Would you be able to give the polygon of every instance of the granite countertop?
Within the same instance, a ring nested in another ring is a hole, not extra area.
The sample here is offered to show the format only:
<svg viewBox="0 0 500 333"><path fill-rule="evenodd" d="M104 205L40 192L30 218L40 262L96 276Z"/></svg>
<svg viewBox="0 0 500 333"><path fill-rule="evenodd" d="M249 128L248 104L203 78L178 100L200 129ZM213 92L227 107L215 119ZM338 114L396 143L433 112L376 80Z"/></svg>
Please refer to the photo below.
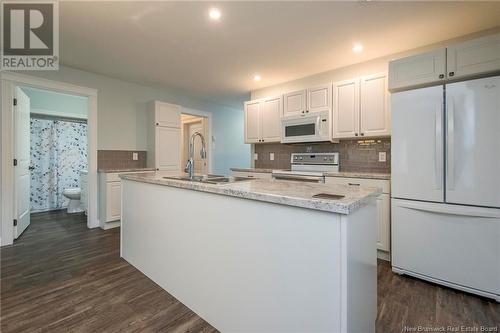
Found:
<svg viewBox="0 0 500 333"><path fill-rule="evenodd" d="M276 169L258 168L232 168L229 170L237 172L246 172L265 173L272 173L273 170L283 170L281 169Z"/></svg>
<svg viewBox="0 0 500 333"><path fill-rule="evenodd" d="M341 185L327 185L323 184L278 180L269 180L253 179L239 182L222 184L211 184L171 179L166 179L156 173L144 173L142 174L126 174L120 175L121 179L187 189L236 197L304 208L342 214L350 214L369 201L372 197L380 194L381 190L376 188L356 187ZM343 199L335 200L314 198L311 196L322 193L345 195Z"/></svg>
<svg viewBox="0 0 500 333"><path fill-rule="evenodd" d="M109 168L100 168L99 167L98 172L103 173L109 173L128 172L142 172L142 171L146 172L151 171L155 171L155 168L113 168L115 169Z"/></svg>

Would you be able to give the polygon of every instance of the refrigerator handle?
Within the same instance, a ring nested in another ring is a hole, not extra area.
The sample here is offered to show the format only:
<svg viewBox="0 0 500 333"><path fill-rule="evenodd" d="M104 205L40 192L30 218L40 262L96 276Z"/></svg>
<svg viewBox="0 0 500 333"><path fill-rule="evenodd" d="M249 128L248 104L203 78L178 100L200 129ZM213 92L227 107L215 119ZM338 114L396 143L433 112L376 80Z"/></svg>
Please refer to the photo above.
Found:
<svg viewBox="0 0 500 333"><path fill-rule="evenodd" d="M439 103L436 108L435 115L435 181L436 189L441 189L443 181L443 121L442 112L444 107L442 103Z"/></svg>
<svg viewBox="0 0 500 333"><path fill-rule="evenodd" d="M454 190L455 170L455 158L454 154L455 134L455 125L454 102L452 96L447 96L446 104L447 110L447 184L448 190Z"/></svg>
<svg viewBox="0 0 500 333"><path fill-rule="evenodd" d="M408 209L413 210L431 213L448 215L463 216L478 218L493 218L497 219L500 218L500 213L498 209L490 208L482 208L478 207L462 206L448 205L440 203L426 203L410 201L401 201L396 203L397 207L400 207Z"/></svg>

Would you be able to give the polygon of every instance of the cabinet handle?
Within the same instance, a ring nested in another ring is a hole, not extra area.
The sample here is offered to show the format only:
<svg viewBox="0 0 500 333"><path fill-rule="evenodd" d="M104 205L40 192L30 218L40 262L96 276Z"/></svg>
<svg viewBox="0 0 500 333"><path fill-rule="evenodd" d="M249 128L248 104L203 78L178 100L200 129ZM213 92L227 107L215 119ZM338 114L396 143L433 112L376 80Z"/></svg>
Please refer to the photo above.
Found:
<svg viewBox="0 0 500 333"><path fill-rule="evenodd" d="M452 77L454 76L454 72L449 72L449 76Z"/></svg>
<svg viewBox="0 0 500 333"><path fill-rule="evenodd" d="M157 126L160 124L157 122L156 125Z"/></svg>
<svg viewBox="0 0 500 333"><path fill-rule="evenodd" d="M353 186L360 186L360 184L358 183L348 183L348 185Z"/></svg>
<svg viewBox="0 0 500 333"><path fill-rule="evenodd" d="M305 112L306 111L302 111L303 115Z"/></svg>
<svg viewBox="0 0 500 333"><path fill-rule="evenodd" d="M444 77L444 74L440 74L439 77L441 79L445 78Z"/></svg>
<svg viewBox="0 0 500 333"><path fill-rule="evenodd" d="M247 178L254 178L254 176L252 175L248 175Z"/></svg>
<svg viewBox="0 0 500 333"><path fill-rule="evenodd" d="M262 139L262 142L264 142L264 139Z"/></svg>
<svg viewBox="0 0 500 333"><path fill-rule="evenodd" d="M309 113L309 110L306 110L306 113Z"/></svg>
<svg viewBox="0 0 500 333"><path fill-rule="evenodd" d="M361 136L364 136L364 133L361 133Z"/></svg>
<svg viewBox="0 0 500 333"><path fill-rule="evenodd" d="M355 133L355 136L358 136L358 133Z"/></svg>

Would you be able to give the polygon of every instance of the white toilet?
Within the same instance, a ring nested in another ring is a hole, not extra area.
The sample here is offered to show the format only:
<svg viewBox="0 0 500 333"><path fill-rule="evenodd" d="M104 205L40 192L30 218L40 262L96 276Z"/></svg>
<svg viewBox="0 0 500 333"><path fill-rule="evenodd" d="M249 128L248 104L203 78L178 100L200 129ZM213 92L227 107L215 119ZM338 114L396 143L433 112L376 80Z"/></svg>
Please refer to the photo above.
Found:
<svg viewBox="0 0 500 333"><path fill-rule="evenodd" d="M81 189L79 188L70 188L63 190L63 195L70 200L69 201L67 208L67 212L70 213L78 213L83 211L80 200L81 196Z"/></svg>

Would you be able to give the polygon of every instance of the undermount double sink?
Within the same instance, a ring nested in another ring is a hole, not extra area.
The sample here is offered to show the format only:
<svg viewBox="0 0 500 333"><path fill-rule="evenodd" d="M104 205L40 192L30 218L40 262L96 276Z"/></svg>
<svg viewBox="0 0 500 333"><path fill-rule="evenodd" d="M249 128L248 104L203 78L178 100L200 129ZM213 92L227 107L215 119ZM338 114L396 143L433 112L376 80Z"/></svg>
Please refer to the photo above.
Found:
<svg viewBox="0 0 500 333"><path fill-rule="evenodd" d="M228 177L217 175L198 175L191 178L188 176L172 176L162 177L165 179L178 180L195 182L211 184L225 184L238 182L243 181L249 181L253 179L238 177Z"/></svg>

